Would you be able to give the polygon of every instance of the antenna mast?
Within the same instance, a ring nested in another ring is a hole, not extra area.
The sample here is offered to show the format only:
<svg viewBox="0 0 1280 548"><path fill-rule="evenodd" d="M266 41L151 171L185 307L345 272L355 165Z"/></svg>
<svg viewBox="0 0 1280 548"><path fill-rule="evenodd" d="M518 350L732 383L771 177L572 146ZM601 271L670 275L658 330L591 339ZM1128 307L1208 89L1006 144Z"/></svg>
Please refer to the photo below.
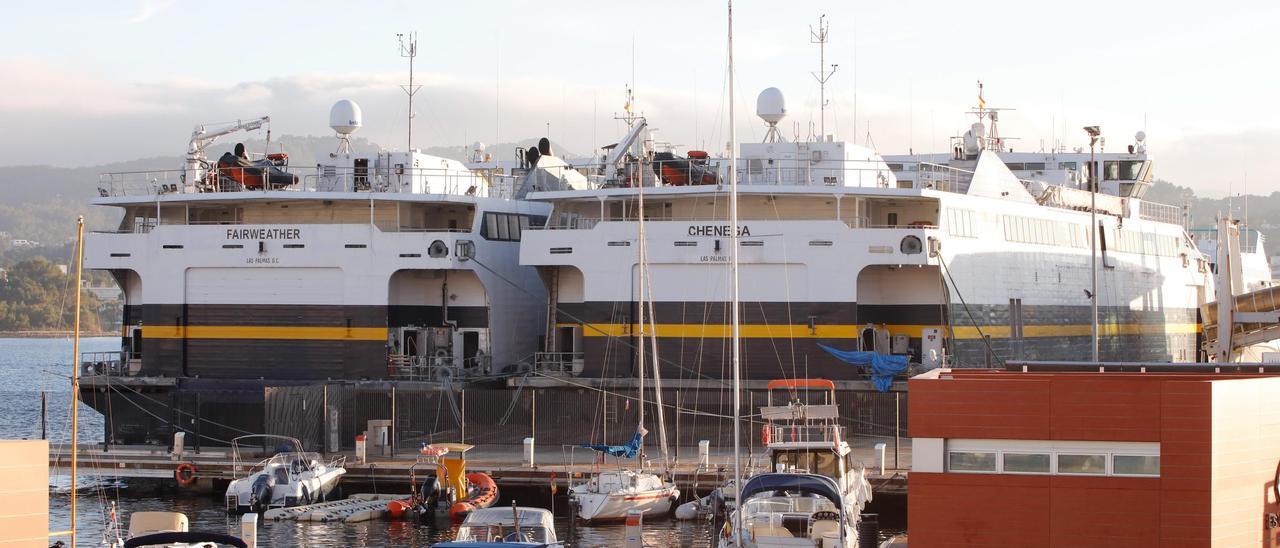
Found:
<svg viewBox="0 0 1280 548"><path fill-rule="evenodd" d="M829 23L825 23L825 13L820 18L818 28L810 27L811 43L818 44L820 49L820 60L819 71L812 73L820 86L820 140L825 138L825 108L827 104L825 97L825 84L836 71L839 65L831 64L829 73L825 61L825 46L828 40Z"/></svg>
<svg viewBox="0 0 1280 548"><path fill-rule="evenodd" d="M740 494L742 489L741 438L741 379L739 270L737 160L736 122L734 84L733 13L732 0L728 0L728 84L729 106L729 179L730 247L732 347L731 354L731 364L733 383L732 403L734 420L733 425L733 472L735 489ZM733 537L734 545L742 546L742 507L739 499L737 509L734 513Z"/></svg>
<svg viewBox="0 0 1280 548"><path fill-rule="evenodd" d="M416 45L416 32L408 34L407 43L404 34L397 34L399 49L401 57L407 58L409 62L409 80L407 85L400 86L406 92L408 99L407 128L407 150L412 151L412 126L415 115L413 105L414 97L422 86L414 84L414 60L417 54Z"/></svg>

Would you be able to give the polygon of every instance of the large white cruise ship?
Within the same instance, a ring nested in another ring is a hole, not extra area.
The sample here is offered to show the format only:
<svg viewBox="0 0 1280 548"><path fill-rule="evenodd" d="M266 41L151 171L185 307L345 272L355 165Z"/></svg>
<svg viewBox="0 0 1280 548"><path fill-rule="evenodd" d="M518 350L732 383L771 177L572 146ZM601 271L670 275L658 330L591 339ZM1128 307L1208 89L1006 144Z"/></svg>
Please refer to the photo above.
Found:
<svg viewBox="0 0 1280 548"><path fill-rule="evenodd" d="M815 376L839 379L856 378L856 369L827 350L859 350L904 355L925 366L982 366L1012 359L1089 360L1092 348L1090 194L1078 173L1088 169L1089 152L1061 154L1054 160L1010 166L980 128L946 158L883 158L871 149L826 137L809 142L784 142L774 127L785 112L779 92L761 93L757 112L771 128L766 142L741 144L739 165L740 225L727 226L726 163L690 151L688 160L663 154L644 136L642 119L623 143L634 162L611 153L606 175L581 189L531 193L528 198L554 205L546 229L527 232L521 246L521 264L537 266L547 281L555 327L547 338L547 351L581 362L588 377L632 376L636 366L626 348L636 332L639 194L643 188L649 268L659 350L668 376L728 378L729 231L740 233L745 375L751 379ZM1213 294L1210 267L1185 230L1181 208L1142 200L1152 169L1140 142L1131 152L1094 154L1095 172L1103 175L1097 196L1099 336L1101 360L1187 361L1198 357L1198 305Z"/></svg>
<svg viewBox="0 0 1280 548"><path fill-rule="evenodd" d="M511 175L472 171L461 163L416 151L352 150L347 136L361 126L359 108L349 101L340 101L331 112L331 124L339 135L334 151L302 166L281 154L228 153L215 160L205 157L205 148L218 136L260 127L267 118L216 128L196 127L184 169L167 172L103 174L95 205L119 208L123 217L117 229L87 236L85 265L110 272L124 290L124 351L117 357L90 358L88 372L130 378L155 402L174 402L199 393L204 408L224 411L203 417L243 431L263 432L262 397L264 383L382 380L462 380L491 376L532 360L545 317L545 290L534 269L518 265L518 243L527 228L544 224L550 205L516 199L520 181ZM110 438L117 443L138 443L150 432L166 431L167 409L148 410L121 402L112 397L85 398L109 417Z"/></svg>

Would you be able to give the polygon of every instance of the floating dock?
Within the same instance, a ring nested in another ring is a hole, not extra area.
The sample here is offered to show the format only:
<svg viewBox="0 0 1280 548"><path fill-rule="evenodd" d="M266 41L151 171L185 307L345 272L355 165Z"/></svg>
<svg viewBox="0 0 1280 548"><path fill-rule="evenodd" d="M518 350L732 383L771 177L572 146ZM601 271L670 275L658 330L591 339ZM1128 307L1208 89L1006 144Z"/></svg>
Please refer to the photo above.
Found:
<svg viewBox="0 0 1280 548"><path fill-rule="evenodd" d="M174 481L174 474L178 464L189 463L195 467L195 488L212 489L215 482L229 481L244 474L254 463L241 463L238 471L228 451L207 449L175 456L162 447L112 446L104 449L101 444L81 446L79 456L81 474L110 478L164 480ZM492 446L477 448L468 454L468 470L487 473L497 482L499 488L550 488L554 484L561 494L567 492L570 481L576 482L595 470L616 467L614 463L595 465L587 451L578 449L575 455L577 463L562 463L561 451L540 447L535 466L528 466L521 447ZM355 488L375 492L402 492L408 487L410 467L417 462L413 456L373 457L364 463L357 463L352 452L327 454L326 457L347 456L342 484L347 491ZM909 440L903 438L895 458L892 439L887 440L884 472L876 466L878 453L872 440L854 440L854 460L864 463L875 494L905 494L911 459ZM732 455L731 451L712 448L708 466L699 466L696 461L697 448L681 448L671 474L677 486L686 493L710 491L732 475ZM69 448L51 447L49 461L51 475L67 475L70 458Z"/></svg>

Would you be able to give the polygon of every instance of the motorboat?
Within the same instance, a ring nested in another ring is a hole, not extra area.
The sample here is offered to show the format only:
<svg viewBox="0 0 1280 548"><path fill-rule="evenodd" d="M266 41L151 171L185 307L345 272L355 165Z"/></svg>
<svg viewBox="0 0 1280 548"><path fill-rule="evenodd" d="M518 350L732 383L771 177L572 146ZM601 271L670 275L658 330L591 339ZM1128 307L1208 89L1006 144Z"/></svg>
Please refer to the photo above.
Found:
<svg viewBox="0 0 1280 548"><path fill-rule="evenodd" d="M718 517L724 521L720 546L792 546L851 547L856 544L856 526L862 510L872 497L872 490L863 466L853 460L852 450L839 423L839 409L835 401L835 384L828 379L781 379L768 382L767 404L760 408L760 416L765 422L762 432L766 458L771 472L756 475L745 481L741 490L723 498L726 511ZM742 527L737 536L733 534L734 527ZM784 400L775 403L780 394L785 394Z"/></svg>
<svg viewBox="0 0 1280 548"><path fill-rule="evenodd" d="M247 543L242 538L224 533L189 530L189 518L182 512L152 511L138 511L130 514L127 532L127 538L122 536L114 503L112 503L111 519L104 531L102 546L112 548L126 548L150 546L161 546L167 548L214 548L218 546L233 546L243 548L247 547Z"/></svg>
<svg viewBox="0 0 1280 548"><path fill-rule="evenodd" d="M337 457L325 463L318 453L305 451L300 441L295 438L271 435L249 435L235 438L232 442L234 471L238 473L246 467L247 455L253 454L256 448L274 448L274 454L249 467L247 474L232 481L226 491L226 507L228 512L237 513L253 512L262 513L269 509L299 506L322 501L332 493L345 473L345 457Z"/></svg>
<svg viewBox="0 0 1280 548"><path fill-rule="evenodd" d="M825 475L804 473L770 473L756 475L746 482L740 494L741 506L734 512L741 512L741 527L736 542L733 534L734 520L726 523L721 532L719 544L722 548L733 546L747 548L811 546L825 548L852 548L856 545L856 529L859 513L847 506L835 480Z"/></svg>
<svg viewBox="0 0 1280 548"><path fill-rule="evenodd" d="M556 548L564 546L556 537L553 515L550 511L541 508L519 507L513 504L510 508L482 508L471 511L460 526L454 540L433 545L438 548L469 548L489 546L537 548Z"/></svg>

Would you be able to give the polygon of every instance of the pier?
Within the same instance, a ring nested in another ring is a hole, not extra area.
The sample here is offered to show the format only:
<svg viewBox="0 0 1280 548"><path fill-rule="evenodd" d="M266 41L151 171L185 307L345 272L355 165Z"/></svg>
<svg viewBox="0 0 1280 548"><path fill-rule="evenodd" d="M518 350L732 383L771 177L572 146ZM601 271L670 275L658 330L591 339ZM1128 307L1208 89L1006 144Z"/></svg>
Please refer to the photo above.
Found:
<svg viewBox="0 0 1280 548"><path fill-rule="evenodd" d="M181 463L195 465L195 482L190 488L213 490L247 471L256 461L241 464L238 471L229 450L223 448L184 452L181 456L173 455L167 448L155 446L110 446L106 450L99 444L80 446L79 463L82 475L94 475L102 478L137 479L166 482L176 486L174 472ZM574 456L579 461L568 463L569 449L539 447L534 466L529 466L520 446L478 446L468 453L468 470L488 473L498 484L499 488L549 488L554 484L564 494L571 483L581 481L594 470L615 467L614 462L598 465L592 464L590 450L577 449ZM345 456L347 472L342 481L345 488L377 492L408 492L410 467L416 463L415 456L371 457L364 463L356 463L354 451L325 454L326 459ZM911 460L910 443L905 443L895 455L891 445L886 446L884 473L875 467L878 457L873 440L852 440L855 462L861 462L867 467L869 479L876 495L905 495ZM708 466L697 466L697 447L679 447L679 458L672 470L673 479L682 491L705 493L718 486L732 475L732 451L711 448ZM67 475L70 456L69 447L50 448L49 463L51 475ZM651 461L650 468L659 468L661 464Z"/></svg>

